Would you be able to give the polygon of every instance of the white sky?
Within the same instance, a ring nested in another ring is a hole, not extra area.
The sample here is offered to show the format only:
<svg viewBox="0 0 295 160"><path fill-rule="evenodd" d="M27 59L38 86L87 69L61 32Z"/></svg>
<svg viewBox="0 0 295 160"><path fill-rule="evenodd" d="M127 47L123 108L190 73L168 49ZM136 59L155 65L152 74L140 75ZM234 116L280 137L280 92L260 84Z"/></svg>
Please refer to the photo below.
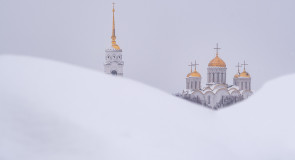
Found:
<svg viewBox="0 0 295 160"><path fill-rule="evenodd" d="M200 1L190 0L175 1L161 0L116 0L116 28L117 42L123 50L123 58L125 62L124 73L126 77L138 80L171 93L182 90L185 86L185 77L191 69L187 65L196 59L199 65L197 69L203 77L203 87L206 79L206 69L209 62L215 55L214 47L218 41L220 48L220 57L226 62L228 70L227 82L231 85L233 76L237 70L234 66L245 59L248 64L247 69L252 77L252 85L255 90L268 80L284 74L295 72L294 62L295 56L294 44L295 40L295 17L295 0L249 0L245 1L233 0L204 0ZM35 56L49 58L103 71L104 51L110 44L112 17L112 0L29 0L0 0L0 54L6 53Z"/></svg>

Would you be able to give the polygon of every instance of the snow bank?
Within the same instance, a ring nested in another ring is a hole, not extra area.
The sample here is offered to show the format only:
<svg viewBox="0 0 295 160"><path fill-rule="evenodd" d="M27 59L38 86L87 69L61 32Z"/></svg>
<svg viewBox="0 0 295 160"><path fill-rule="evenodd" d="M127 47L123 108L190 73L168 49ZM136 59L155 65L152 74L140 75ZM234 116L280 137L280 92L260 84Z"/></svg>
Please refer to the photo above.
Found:
<svg viewBox="0 0 295 160"><path fill-rule="evenodd" d="M0 56L0 160L7 160L95 160L217 160L244 160L295 159L295 123L293 96L291 92L295 87L295 75L286 76L269 82L258 92L248 100L228 108L217 111L213 111L167 94L159 90L134 81L118 77L109 76L90 70L52 61L26 57L8 56Z"/></svg>

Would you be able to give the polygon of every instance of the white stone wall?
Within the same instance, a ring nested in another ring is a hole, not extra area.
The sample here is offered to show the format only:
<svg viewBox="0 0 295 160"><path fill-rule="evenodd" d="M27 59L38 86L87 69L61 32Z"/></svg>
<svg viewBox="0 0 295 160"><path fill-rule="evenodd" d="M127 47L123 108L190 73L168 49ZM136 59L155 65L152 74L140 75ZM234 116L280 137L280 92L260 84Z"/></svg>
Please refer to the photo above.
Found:
<svg viewBox="0 0 295 160"><path fill-rule="evenodd" d="M208 91L204 94L205 102L206 100L206 105L212 108L214 107L216 103L215 100L215 96L213 92L212 91Z"/></svg>
<svg viewBox="0 0 295 160"><path fill-rule="evenodd" d="M228 68L224 67L208 67L207 70L207 85L216 84L226 84L226 69Z"/></svg>
<svg viewBox="0 0 295 160"><path fill-rule="evenodd" d="M250 90L251 92L251 78L241 77L237 78L235 78L233 79L234 85L239 86L240 90Z"/></svg>
<svg viewBox="0 0 295 160"><path fill-rule="evenodd" d="M123 76L123 71L124 63L122 55L122 50L116 50L112 48L108 49L106 49L105 54L104 72L107 74L117 73L116 74L116 75L121 76Z"/></svg>
<svg viewBox="0 0 295 160"><path fill-rule="evenodd" d="M217 102L218 103L223 99L221 98L225 98L225 97L230 95L227 89L226 88L220 89L215 93L214 101L215 100L214 102L216 106Z"/></svg>
<svg viewBox="0 0 295 160"><path fill-rule="evenodd" d="M200 90L201 88L201 78L199 77L187 77L186 80L186 89L193 90Z"/></svg>
<svg viewBox="0 0 295 160"><path fill-rule="evenodd" d="M249 97L253 94L253 92L249 90L246 90L242 92L242 95L244 99L248 98Z"/></svg>

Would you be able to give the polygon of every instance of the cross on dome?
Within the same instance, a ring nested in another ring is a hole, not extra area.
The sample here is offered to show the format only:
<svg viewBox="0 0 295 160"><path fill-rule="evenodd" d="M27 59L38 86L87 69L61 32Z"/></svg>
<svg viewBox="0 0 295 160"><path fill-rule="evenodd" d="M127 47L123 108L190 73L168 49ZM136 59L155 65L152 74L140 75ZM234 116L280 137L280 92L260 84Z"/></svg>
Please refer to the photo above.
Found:
<svg viewBox="0 0 295 160"><path fill-rule="evenodd" d="M239 68L242 67L239 63L239 61L237 66L234 66L238 68L238 73L240 73L240 72Z"/></svg>
<svg viewBox="0 0 295 160"><path fill-rule="evenodd" d="M218 42L216 45L216 48L214 48L216 51L216 55L217 57L219 53L218 50L222 48L219 48L218 46Z"/></svg>
<svg viewBox="0 0 295 160"><path fill-rule="evenodd" d="M245 70L245 66L249 64L247 64L245 63L245 59L243 64L240 64L244 66L244 72Z"/></svg>
<svg viewBox="0 0 295 160"><path fill-rule="evenodd" d="M195 72L196 70L196 66L198 65L200 65L196 63L196 59L194 64L191 65L195 67Z"/></svg>
<svg viewBox="0 0 295 160"><path fill-rule="evenodd" d="M191 73L192 71L192 66L194 66L192 63L192 61L190 65L187 65L191 67Z"/></svg>

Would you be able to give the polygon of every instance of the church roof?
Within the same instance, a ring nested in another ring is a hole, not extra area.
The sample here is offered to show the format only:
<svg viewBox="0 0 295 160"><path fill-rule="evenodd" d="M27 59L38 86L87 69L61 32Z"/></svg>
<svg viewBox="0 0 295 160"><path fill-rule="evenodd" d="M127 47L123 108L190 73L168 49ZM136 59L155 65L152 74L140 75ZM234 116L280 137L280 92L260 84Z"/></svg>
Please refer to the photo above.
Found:
<svg viewBox="0 0 295 160"><path fill-rule="evenodd" d="M226 65L224 61L218 56L218 55L217 53L216 57L209 62L208 66L213 67L226 67Z"/></svg>
<svg viewBox="0 0 295 160"><path fill-rule="evenodd" d="M250 74L244 70L242 73L240 73L239 77L248 78L250 78Z"/></svg>
<svg viewBox="0 0 295 160"><path fill-rule="evenodd" d="M201 78L200 72L199 74L195 69L194 72L189 73L187 76L188 77L200 77Z"/></svg>

